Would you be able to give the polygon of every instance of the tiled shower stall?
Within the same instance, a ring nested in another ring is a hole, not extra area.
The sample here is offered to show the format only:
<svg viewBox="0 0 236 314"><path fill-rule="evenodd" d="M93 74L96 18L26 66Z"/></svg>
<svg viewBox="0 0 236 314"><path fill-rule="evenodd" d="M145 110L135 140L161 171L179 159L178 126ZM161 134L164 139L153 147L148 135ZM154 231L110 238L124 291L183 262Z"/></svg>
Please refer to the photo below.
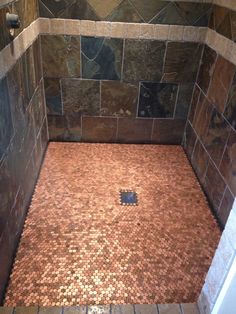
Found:
<svg viewBox="0 0 236 314"><path fill-rule="evenodd" d="M233 1L177 1L108 0L104 1L88 0L30 0L4 1L0 8L0 193L1 200L0 215L0 297L3 299L16 249L22 230L26 214L49 140L54 141L135 144L168 144L182 145L222 229L224 229L231 211L236 193L236 132L236 7ZM211 311L223 280L223 275L220 282L214 282L214 295L205 289L201 296L202 311ZM21 28L15 31L15 39L10 38L5 19L6 12L18 13L21 21ZM230 258L235 254L235 247L232 247Z"/></svg>

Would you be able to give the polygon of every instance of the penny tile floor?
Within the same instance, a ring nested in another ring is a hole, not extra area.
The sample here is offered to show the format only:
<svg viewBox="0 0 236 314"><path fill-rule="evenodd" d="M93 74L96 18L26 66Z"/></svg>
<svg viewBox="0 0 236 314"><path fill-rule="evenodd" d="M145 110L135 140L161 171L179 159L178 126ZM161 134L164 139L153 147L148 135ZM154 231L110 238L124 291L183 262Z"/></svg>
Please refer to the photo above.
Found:
<svg viewBox="0 0 236 314"><path fill-rule="evenodd" d="M220 232L208 206L207 202L183 151L180 146L56 143L50 143L25 224L5 299L5 305L10 306L34 305L47 306L61 306L91 304L121 304L126 303L139 304L196 302L207 271L209 267L220 236ZM137 193L138 206L120 206L120 190L129 190Z"/></svg>

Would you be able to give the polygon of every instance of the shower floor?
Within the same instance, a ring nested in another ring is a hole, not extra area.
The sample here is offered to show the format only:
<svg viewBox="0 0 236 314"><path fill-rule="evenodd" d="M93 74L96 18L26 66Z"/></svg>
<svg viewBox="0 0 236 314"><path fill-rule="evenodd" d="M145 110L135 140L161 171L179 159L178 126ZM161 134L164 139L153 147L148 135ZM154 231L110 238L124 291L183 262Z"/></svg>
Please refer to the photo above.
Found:
<svg viewBox="0 0 236 314"><path fill-rule="evenodd" d="M179 303L196 301L220 237L220 232L208 206L207 202L181 146L97 144L50 143L25 224L6 295L5 302L6 306L33 305L50 306L87 304L158 303ZM137 193L138 206L120 206L120 190L130 190Z"/></svg>

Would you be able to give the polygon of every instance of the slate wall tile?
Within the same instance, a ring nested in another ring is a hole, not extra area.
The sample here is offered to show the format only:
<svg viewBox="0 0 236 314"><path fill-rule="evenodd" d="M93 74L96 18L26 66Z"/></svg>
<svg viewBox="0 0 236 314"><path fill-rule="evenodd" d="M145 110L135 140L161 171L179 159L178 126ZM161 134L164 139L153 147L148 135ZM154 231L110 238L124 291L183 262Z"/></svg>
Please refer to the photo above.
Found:
<svg viewBox="0 0 236 314"><path fill-rule="evenodd" d="M47 114L50 115L62 115L63 113L62 103L61 94L60 79L54 78L45 78L44 81L45 94L47 109Z"/></svg>
<svg viewBox="0 0 236 314"><path fill-rule="evenodd" d="M170 144L179 145L182 143L183 137L184 128L186 123L185 120L181 119L155 119L154 122L153 132L152 137L152 141L159 144Z"/></svg>
<svg viewBox="0 0 236 314"><path fill-rule="evenodd" d="M151 138L153 121L152 119L141 119L123 118L119 118L118 121L118 136L117 141L121 143L149 143L151 142Z"/></svg>
<svg viewBox="0 0 236 314"><path fill-rule="evenodd" d="M88 79L118 80L121 78L121 72L123 49L123 40L116 38L92 37L88 37L82 36L81 39L82 66L82 77Z"/></svg>

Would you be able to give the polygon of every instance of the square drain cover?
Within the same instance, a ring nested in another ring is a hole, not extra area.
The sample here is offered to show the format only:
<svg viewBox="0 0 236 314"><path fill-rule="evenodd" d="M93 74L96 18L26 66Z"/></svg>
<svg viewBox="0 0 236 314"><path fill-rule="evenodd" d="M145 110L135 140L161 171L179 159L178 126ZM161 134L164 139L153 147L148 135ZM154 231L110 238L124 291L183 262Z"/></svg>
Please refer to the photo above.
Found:
<svg viewBox="0 0 236 314"><path fill-rule="evenodd" d="M137 193L131 190L120 190L120 205L127 206L137 206L138 204L138 200Z"/></svg>

